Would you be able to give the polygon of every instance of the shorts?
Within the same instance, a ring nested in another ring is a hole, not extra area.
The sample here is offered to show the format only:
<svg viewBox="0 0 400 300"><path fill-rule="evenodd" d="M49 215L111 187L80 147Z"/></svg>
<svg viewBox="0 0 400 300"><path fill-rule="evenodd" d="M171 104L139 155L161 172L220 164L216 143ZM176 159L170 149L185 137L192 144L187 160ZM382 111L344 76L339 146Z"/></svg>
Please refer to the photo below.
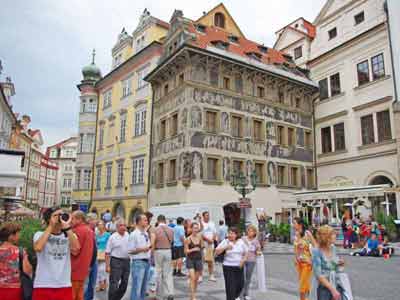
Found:
<svg viewBox="0 0 400 300"><path fill-rule="evenodd" d="M207 247L206 249L205 247L204 261L209 262L214 262L214 248L212 247Z"/></svg>
<svg viewBox="0 0 400 300"><path fill-rule="evenodd" d="M195 259L187 258L186 261L186 266L188 270L193 269L198 272L201 272L203 269L203 264L202 259Z"/></svg>
<svg viewBox="0 0 400 300"><path fill-rule="evenodd" d="M33 293L32 300L71 300L72 298L72 287L67 287L63 288L35 288L33 289Z"/></svg>
<svg viewBox="0 0 400 300"><path fill-rule="evenodd" d="M175 260L185 257L184 251L184 247L182 246L178 247L173 247L172 250L172 260Z"/></svg>

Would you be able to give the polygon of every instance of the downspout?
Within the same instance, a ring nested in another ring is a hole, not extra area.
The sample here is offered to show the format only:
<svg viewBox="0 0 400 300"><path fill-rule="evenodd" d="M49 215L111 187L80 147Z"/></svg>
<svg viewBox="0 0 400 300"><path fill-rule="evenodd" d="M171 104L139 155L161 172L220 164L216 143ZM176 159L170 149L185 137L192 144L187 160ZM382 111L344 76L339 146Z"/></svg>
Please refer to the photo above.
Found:
<svg viewBox="0 0 400 300"><path fill-rule="evenodd" d="M315 120L315 103L318 98L319 100L319 92L318 94L312 101L312 121L313 137L313 155L314 165L315 175L314 173L315 181L315 189L318 190L318 180L317 163L316 144L316 139Z"/></svg>

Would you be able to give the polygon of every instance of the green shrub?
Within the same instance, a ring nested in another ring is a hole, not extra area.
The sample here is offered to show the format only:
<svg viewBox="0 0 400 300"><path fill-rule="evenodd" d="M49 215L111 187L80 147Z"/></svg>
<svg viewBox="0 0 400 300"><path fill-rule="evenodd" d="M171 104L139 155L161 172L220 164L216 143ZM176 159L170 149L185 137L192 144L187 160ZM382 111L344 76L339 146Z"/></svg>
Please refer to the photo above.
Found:
<svg viewBox="0 0 400 300"><path fill-rule="evenodd" d="M42 230L41 220L38 219L28 218L18 222L21 224L22 228L19 239L19 245L25 248L27 251L29 258L30 261L35 267L36 263L36 257L35 253L33 249L33 237L36 232Z"/></svg>

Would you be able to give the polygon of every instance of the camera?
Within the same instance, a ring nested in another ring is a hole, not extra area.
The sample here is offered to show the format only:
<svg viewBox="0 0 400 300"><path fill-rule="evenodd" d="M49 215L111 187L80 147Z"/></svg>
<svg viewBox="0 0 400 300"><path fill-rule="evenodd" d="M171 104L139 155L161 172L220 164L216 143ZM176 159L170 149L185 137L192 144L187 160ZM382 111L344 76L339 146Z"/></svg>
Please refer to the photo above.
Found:
<svg viewBox="0 0 400 300"><path fill-rule="evenodd" d="M60 218L60 223L62 219L64 222L68 221L70 217L69 214L64 212L64 213L61 214L59 218Z"/></svg>

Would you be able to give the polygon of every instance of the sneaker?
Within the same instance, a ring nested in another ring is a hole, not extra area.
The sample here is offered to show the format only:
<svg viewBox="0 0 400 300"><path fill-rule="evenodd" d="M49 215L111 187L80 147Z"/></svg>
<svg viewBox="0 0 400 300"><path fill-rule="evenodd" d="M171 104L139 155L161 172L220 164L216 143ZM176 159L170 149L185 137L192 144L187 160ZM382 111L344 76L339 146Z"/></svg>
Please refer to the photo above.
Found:
<svg viewBox="0 0 400 300"><path fill-rule="evenodd" d="M177 277L186 277L186 275L180 271L179 270L176 274Z"/></svg>
<svg viewBox="0 0 400 300"><path fill-rule="evenodd" d="M214 275L212 275L209 277L209 281L217 282L216 281L216 279Z"/></svg>
<svg viewBox="0 0 400 300"><path fill-rule="evenodd" d="M203 281L203 277L201 275L198 280L198 283L201 283Z"/></svg>

